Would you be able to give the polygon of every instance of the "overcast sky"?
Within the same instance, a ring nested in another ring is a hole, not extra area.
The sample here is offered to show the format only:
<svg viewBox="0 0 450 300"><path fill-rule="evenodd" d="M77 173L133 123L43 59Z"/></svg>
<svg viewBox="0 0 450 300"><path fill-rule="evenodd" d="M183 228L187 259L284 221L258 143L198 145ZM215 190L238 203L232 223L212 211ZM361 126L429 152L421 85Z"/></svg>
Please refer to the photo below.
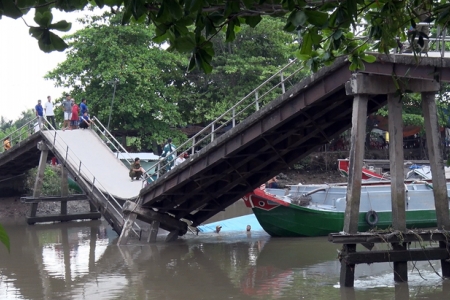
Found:
<svg viewBox="0 0 450 300"><path fill-rule="evenodd" d="M37 40L30 36L28 32L28 28L22 19L14 20L4 16L0 21L0 115L9 120L15 120L20 116L22 111L32 108L36 105L38 99L45 101L48 94L54 99L62 95L64 91L62 88L55 88L53 81L44 80L44 75L49 71L53 69L61 62L65 60L65 52L60 52L44 53L39 48ZM71 31L67 33L55 31L60 36L74 32L82 27L76 21L76 19L86 14L85 12L65 14L53 9L53 23L64 19L72 23L72 27ZM32 10L24 17L29 26L37 26L33 20L34 16L34 11Z"/></svg>

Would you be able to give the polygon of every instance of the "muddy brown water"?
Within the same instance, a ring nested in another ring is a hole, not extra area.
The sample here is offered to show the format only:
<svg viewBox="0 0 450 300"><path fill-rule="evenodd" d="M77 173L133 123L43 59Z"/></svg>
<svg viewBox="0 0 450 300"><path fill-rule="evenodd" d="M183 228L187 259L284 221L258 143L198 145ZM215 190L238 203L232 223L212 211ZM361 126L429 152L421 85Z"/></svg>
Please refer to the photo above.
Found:
<svg viewBox="0 0 450 300"><path fill-rule="evenodd" d="M405 284L394 284L392 266L388 263L356 266L355 289L339 288L340 263L336 258L338 246L327 242L327 238L272 238L263 232L240 232L198 235L189 234L170 245L160 241L152 245L136 240L129 245L118 247L115 243L118 237L104 221L85 221L28 226L23 222L7 223L3 225L11 238L11 254L0 244L0 299L394 299L398 300L413 299L450 299L450 282L441 279L435 272L440 272L439 262L424 262L409 266L409 282Z"/></svg>

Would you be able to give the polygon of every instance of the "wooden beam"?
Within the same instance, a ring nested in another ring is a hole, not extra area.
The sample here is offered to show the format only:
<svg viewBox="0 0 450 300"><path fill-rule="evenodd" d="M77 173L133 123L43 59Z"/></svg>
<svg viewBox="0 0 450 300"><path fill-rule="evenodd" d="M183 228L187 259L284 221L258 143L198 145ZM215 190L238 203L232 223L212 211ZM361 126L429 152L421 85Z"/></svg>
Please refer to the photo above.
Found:
<svg viewBox="0 0 450 300"><path fill-rule="evenodd" d="M50 202L63 202L72 201L89 200L88 196L84 194L74 194L76 195L71 195L64 197L56 196L38 197L40 198L28 197L21 197L20 200L24 203L29 203Z"/></svg>
<svg viewBox="0 0 450 300"><path fill-rule="evenodd" d="M31 225L36 223L45 222L50 222L59 221L63 222L75 220L80 220L87 219L96 220L101 218L101 213L97 212L95 213L90 212L88 213L77 213L61 215L62 214L48 215L44 216L26 217L27 221L27 223Z"/></svg>
<svg viewBox="0 0 450 300"><path fill-rule="evenodd" d="M358 230L359 212L360 204L363 162L364 154L367 111L368 95L355 95L353 102L352 129L351 130L351 147L349 157L349 173L346 200L347 200L345 213L344 226L343 230L347 233L356 233Z"/></svg>
<svg viewBox="0 0 450 300"><path fill-rule="evenodd" d="M402 109L402 103L400 97L393 94L388 94L388 103L389 141L389 155L390 161L391 183L392 219L393 230L406 231L406 221L405 200L404 169L403 132Z"/></svg>
<svg viewBox="0 0 450 300"><path fill-rule="evenodd" d="M346 83L345 87L347 95L364 94L371 94L375 95L382 94L392 94L398 92L399 89L405 92L434 92L439 91L440 87L439 83L433 80L412 79L400 78L395 79L391 76L374 75L370 75L360 73L352 74L352 78Z"/></svg>
<svg viewBox="0 0 450 300"><path fill-rule="evenodd" d="M418 261L444 260L450 258L450 254L447 249L437 248L423 248L419 249L397 250L363 251L345 254L341 257L349 264L366 264L388 262Z"/></svg>
<svg viewBox="0 0 450 300"><path fill-rule="evenodd" d="M426 134L426 141L432 175L433 189L438 229L450 229L449 206L447 188L442 153L442 146L439 129L436 106L435 93L422 93L422 104Z"/></svg>
<svg viewBox="0 0 450 300"><path fill-rule="evenodd" d="M396 231L389 233L378 232L370 233L360 233L352 235L336 233L331 233L328 237L328 241L333 243L340 244L347 244L378 243L394 243L430 241L439 241L450 242L450 231L440 230L431 230L429 231L414 231L404 232Z"/></svg>

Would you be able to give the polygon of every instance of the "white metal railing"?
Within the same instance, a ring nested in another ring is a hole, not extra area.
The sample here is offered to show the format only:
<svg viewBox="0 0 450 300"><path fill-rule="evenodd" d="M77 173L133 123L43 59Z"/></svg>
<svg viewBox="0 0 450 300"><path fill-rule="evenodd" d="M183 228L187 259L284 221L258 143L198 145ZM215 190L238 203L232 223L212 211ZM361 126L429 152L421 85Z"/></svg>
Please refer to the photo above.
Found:
<svg viewBox="0 0 450 300"><path fill-rule="evenodd" d="M108 147L113 147L115 151L114 150L110 148L115 154L118 159L119 159L119 154L122 153L125 157L127 163L130 167L133 161L134 163L134 159L122 145L121 143L117 141L117 140L103 124L95 116L91 119L94 121L91 125L91 129L95 131L100 138L106 143Z"/></svg>
<svg viewBox="0 0 450 300"><path fill-rule="evenodd" d="M115 214L119 216L125 223L125 219L122 211L117 208L122 206L112 194L108 192L106 188L98 181L93 173L84 165L79 157L72 151L68 145L60 135L57 139L58 133L48 121L45 121L46 125L49 129L54 131L53 138L51 142L53 146L59 145L62 149L66 149L64 153L60 153L63 157L64 161L71 164L76 171L77 175L81 177L90 184L90 190L91 192L95 189L99 192L103 199L101 204L105 210L110 211L111 208ZM140 237L141 228L138 224L134 223L132 229L135 234Z"/></svg>
<svg viewBox="0 0 450 300"><path fill-rule="evenodd" d="M27 122L22 126L14 131L8 134L2 139L2 143L4 138L8 137L11 147L13 147L19 145L30 136L39 130L34 128L37 122L37 118L33 118ZM5 152L3 145L1 147L0 153Z"/></svg>
<svg viewBox="0 0 450 300"><path fill-rule="evenodd" d="M174 161L176 158L176 153L180 154L184 152L194 154L197 148L205 146L215 140L217 134L224 132L225 127L231 129L238 125L240 120L259 110L263 105L270 101L261 101L266 97L272 95L272 100L286 92L286 85L293 86L297 81L293 84L290 80L304 68L298 60L294 59L248 94L229 109L192 137L183 143L173 151L169 153L155 165L145 171L149 176L150 180L154 181L168 171L173 168Z"/></svg>

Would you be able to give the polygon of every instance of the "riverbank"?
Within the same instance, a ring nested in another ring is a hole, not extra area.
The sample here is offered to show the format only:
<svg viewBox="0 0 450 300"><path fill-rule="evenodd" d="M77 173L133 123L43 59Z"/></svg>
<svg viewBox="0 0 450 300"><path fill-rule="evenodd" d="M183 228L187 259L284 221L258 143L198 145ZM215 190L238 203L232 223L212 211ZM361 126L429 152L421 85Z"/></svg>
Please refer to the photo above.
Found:
<svg viewBox="0 0 450 300"><path fill-rule="evenodd" d="M346 182L346 178L342 177L337 170L329 171L308 171L290 170L286 172L279 174L279 180L278 181L281 187L292 184L312 184L329 183ZM31 204L25 204L20 201L20 196L14 197L0 197L0 220L11 219L18 219L26 217L28 215L31 208ZM50 202L41 202L38 207L38 214L49 214L58 213L60 210L60 203ZM87 201L70 201L68 204L68 212L72 213L89 211L89 205Z"/></svg>

